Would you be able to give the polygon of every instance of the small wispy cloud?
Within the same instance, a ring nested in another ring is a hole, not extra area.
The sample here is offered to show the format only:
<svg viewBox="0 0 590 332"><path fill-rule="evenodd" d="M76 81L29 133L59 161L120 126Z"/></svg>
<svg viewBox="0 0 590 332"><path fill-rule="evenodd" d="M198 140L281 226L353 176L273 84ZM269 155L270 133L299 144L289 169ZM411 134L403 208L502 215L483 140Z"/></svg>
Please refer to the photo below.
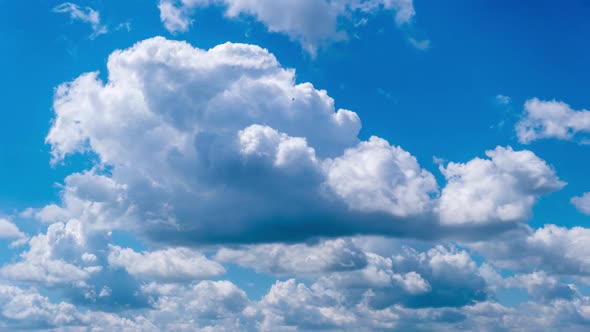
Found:
<svg viewBox="0 0 590 332"><path fill-rule="evenodd" d="M54 13L58 13L69 14L70 18L74 20L80 21L91 25L93 32L89 38L93 39L97 37L108 32L106 25L101 24L101 21L99 12L89 7L81 7L73 3L65 2L53 8L52 10Z"/></svg>
<svg viewBox="0 0 590 332"><path fill-rule="evenodd" d="M431 41L427 39L421 40L416 39L411 37L409 37L408 40L409 41L411 45L420 50L425 50L429 49L431 45Z"/></svg>
<svg viewBox="0 0 590 332"><path fill-rule="evenodd" d="M503 94L498 94L495 98L496 102L501 105L508 105L511 103L511 99L509 96L501 95Z"/></svg>

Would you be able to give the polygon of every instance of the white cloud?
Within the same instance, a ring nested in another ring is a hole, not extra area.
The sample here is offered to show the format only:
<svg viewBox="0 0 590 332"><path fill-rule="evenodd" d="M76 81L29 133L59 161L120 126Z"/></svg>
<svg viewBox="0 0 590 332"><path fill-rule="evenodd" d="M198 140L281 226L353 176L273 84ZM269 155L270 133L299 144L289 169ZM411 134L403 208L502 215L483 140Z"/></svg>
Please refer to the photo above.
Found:
<svg viewBox="0 0 590 332"><path fill-rule="evenodd" d="M90 228L107 230L121 228L142 233L157 241L173 241L177 244L301 240L313 236L332 236L356 234L389 234L417 237L435 237L444 234L462 235L457 225L469 224L469 235L480 234L473 226L525 221L538 196L557 190L564 185L546 163L531 152L499 147L486 153L491 159L475 159L464 164L452 163L441 169L448 182L438 199L438 186L432 174L421 168L414 156L376 136L359 143L360 118L354 112L336 107L326 91L315 89L311 83L295 84L295 70L282 68L273 55L258 46L226 43L206 51L194 48L187 44L158 37L143 41L126 50L113 52L108 61L108 82L102 82L95 73L85 74L57 89L54 102L56 116L46 140L51 146L54 163L71 154L92 151L100 160L92 170L67 176L62 194L62 206L50 205L36 212L37 217L50 223L74 217Z"/></svg>
<svg viewBox="0 0 590 332"><path fill-rule="evenodd" d="M328 162L326 180L325 185L346 203L350 209L366 212L384 212L395 216L402 217L421 215L430 210L432 205L431 196L437 193L438 187L433 175L425 170L421 169L415 157L398 147L391 147L387 141L374 136L366 142L362 142L356 147L346 150L344 155Z"/></svg>
<svg viewBox="0 0 590 332"><path fill-rule="evenodd" d="M208 259L200 253L186 248L174 248L149 252L145 252L139 253L129 248L123 248L116 246L111 246L111 251L108 256L108 262L113 267L120 267L126 269L130 274L140 278L154 281L167 282L182 282L194 280L206 279L218 276L224 273L225 269L219 264Z"/></svg>
<svg viewBox="0 0 590 332"><path fill-rule="evenodd" d="M354 244L358 239L325 240L317 244L308 246L299 244L289 245L280 244L251 246L240 250L221 249L215 257L225 262L234 262L257 271L282 276L301 276L315 281L310 287L332 293L338 293L341 300L351 306L363 302L372 309L382 309L396 304L413 307L444 306L460 306L486 299L486 284L477 266L468 253L452 247L437 246L424 252L419 252L408 247L392 250L386 250L389 254L378 254L362 250ZM370 297L365 296L367 292L371 293Z"/></svg>
<svg viewBox="0 0 590 332"><path fill-rule="evenodd" d="M283 275L316 274L338 271L354 270L364 267L367 263L365 253L355 246L349 238L324 241L317 245L295 244L291 245L279 244L250 246L242 249L221 248L214 258L223 262L234 262L243 266L252 268L259 272Z"/></svg>
<svg viewBox="0 0 590 332"><path fill-rule="evenodd" d="M582 213L589 215L590 215L590 192L588 192L579 197L574 197L571 199L571 203Z"/></svg>
<svg viewBox="0 0 590 332"><path fill-rule="evenodd" d="M81 315L73 305L67 303L61 302L57 304L51 303L48 298L42 296L33 289L27 290L23 290L17 287L6 285L0 285L0 315L3 328L10 326L15 330L22 329L40 329L49 327L73 325L80 322Z"/></svg>
<svg viewBox="0 0 590 332"><path fill-rule="evenodd" d="M427 39L420 40L413 38L409 37L408 40L409 41L411 45L420 50L425 50L429 49L431 45L431 41Z"/></svg>
<svg viewBox="0 0 590 332"><path fill-rule="evenodd" d="M555 101L543 101L536 98L528 100L525 104L525 113L523 117L516 125L516 131L519 141L525 145L539 139L552 138L564 140L572 140L577 133L590 133L590 111L586 110L574 110L566 103Z"/></svg>
<svg viewBox="0 0 590 332"><path fill-rule="evenodd" d="M53 8L52 12L59 13L63 13L68 14L72 20L77 20L91 25L93 32L90 38L95 38L102 34L109 32L106 26L101 24L100 13L89 7L85 7L83 8L75 4L69 2L65 2Z"/></svg>
<svg viewBox="0 0 590 332"><path fill-rule="evenodd" d="M507 233L497 238L493 241L485 241L469 244L469 246L481 254L490 262L502 268L520 271L526 271L532 269L540 269L552 274L571 276L581 276L585 277L590 275L590 241L590 229L582 227L565 228L554 225L547 225L535 230L524 228Z"/></svg>
<svg viewBox="0 0 590 332"><path fill-rule="evenodd" d="M549 275L543 271L537 271L527 274L521 274L510 277L505 280L506 287L517 288L525 288L529 294L537 301L549 301L557 299L565 299L570 300L581 296L573 284L566 284L560 281L557 277Z"/></svg>
<svg viewBox="0 0 590 332"><path fill-rule="evenodd" d="M501 105L503 105L505 106L510 104L511 103L511 99L509 96L501 95L503 94L498 94L495 98L496 102Z"/></svg>
<svg viewBox="0 0 590 332"><path fill-rule="evenodd" d="M26 238L26 235L22 232L19 229L16 225L9 220L4 218L0 218L0 238L7 239L15 239Z"/></svg>
<svg viewBox="0 0 590 332"><path fill-rule="evenodd" d="M93 266L86 264L73 264L68 261L73 260L73 256L78 256L79 248L84 246L80 223L73 221L67 224L57 223L49 226L46 234L40 234L31 238L29 242L30 249L21 254L22 261L4 265L0 270L0 274L6 278L28 282L37 282L49 284L72 283L88 279L96 269L84 269Z"/></svg>
<svg viewBox="0 0 590 332"><path fill-rule="evenodd" d="M439 205L441 221L447 224L459 224L501 222L512 222L526 219L530 216L532 207L538 196L561 189L566 184L557 178L553 169L533 153L529 151L514 151L511 147L504 148L498 147L494 150L485 151L489 159L476 158L466 163L449 163L446 167L440 166L441 171L448 181L442 192Z"/></svg>
<svg viewBox="0 0 590 332"><path fill-rule="evenodd" d="M153 283L143 286L142 291L155 297L152 304L155 310L149 312L147 316L157 325L159 330L193 330L197 329L205 331L218 330L222 331L243 330L253 330L244 328L244 312L249 304L249 300L245 292L229 281L202 281L197 284L188 287L175 285L164 285Z"/></svg>
<svg viewBox="0 0 590 332"><path fill-rule="evenodd" d="M292 40L299 42L305 50L313 54L316 52L317 48L330 42L342 40L348 37L346 32L340 29L339 22L350 19L353 15L361 13L367 15L382 10L395 12L395 23L401 25L410 22L415 14L412 0L339 0L335 1L319 0L284 0L280 1L268 0L160 0L159 5L161 20L167 30L173 33L188 31L193 22L191 18L197 8L218 5L225 7L225 15L230 18L237 18L243 16L251 17L265 25L270 32L282 33L287 35Z"/></svg>

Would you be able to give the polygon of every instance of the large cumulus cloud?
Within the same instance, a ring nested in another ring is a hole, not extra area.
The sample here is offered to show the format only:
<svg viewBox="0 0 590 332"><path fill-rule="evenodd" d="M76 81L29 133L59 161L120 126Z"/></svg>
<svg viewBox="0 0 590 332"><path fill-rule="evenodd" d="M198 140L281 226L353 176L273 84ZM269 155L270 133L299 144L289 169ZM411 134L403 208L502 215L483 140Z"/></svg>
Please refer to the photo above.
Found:
<svg viewBox="0 0 590 332"><path fill-rule="evenodd" d="M47 138L55 164L74 153L93 153L99 162L90 170L68 176L64 190L62 206L48 206L37 213L39 217L53 222L63 218L77 218L98 228L121 227L141 232L152 240L184 244L205 243L294 241L316 236L332 236L356 234L378 234L428 238L439 236L478 236L478 229L499 229L512 227L518 222L526 220L537 197L559 189L564 185L547 163L531 152L499 147L486 153L490 159L477 158L466 163L450 163L441 169L448 182L441 193L433 175L422 167L410 153L376 136L361 142L357 136L361 126L359 116L350 110L336 109L334 100L310 83L297 84L294 70L283 68L272 54L258 46L227 43L204 51L185 43L157 37L143 41L126 50L114 52L108 59L108 82L103 82L96 73L85 74L57 89L54 102L55 118Z"/></svg>

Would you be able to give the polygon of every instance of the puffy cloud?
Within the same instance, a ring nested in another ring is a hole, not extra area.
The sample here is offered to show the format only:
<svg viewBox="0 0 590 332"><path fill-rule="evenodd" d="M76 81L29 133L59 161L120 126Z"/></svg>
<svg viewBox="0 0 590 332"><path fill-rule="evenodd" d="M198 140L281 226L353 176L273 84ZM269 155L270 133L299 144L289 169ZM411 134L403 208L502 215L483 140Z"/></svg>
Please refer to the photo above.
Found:
<svg viewBox="0 0 590 332"><path fill-rule="evenodd" d="M139 278L156 281L167 282L179 282L211 278L222 274L226 271L222 266L215 262L209 260L199 252L184 248L174 248L149 252L145 252L139 253L129 248L123 248L116 246L111 246L111 251L108 256L108 261L111 266L124 268L127 272Z"/></svg>
<svg viewBox="0 0 590 332"><path fill-rule="evenodd" d="M74 283L88 279L92 273L97 272L101 268L88 264L83 264L79 265L70 263L76 261L79 248L84 246L80 223L73 221L67 224L57 223L49 226L46 234L40 234L31 238L29 242L30 249L21 254L22 261L6 265L0 268L0 274L5 277L16 280L28 282L38 282L50 284L69 283Z"/></svg>
<svg viewBox="0 0 590 332"><path fill-rule="evenodd" d="M529 151L514 151L511 147L504 148L498 147L494 150L485 151L489 159L476 158L466 163L450 163L445 167L439 168L447 180L447 184L442 191L439 208L441 221L446 224L471 224L497 222L512 222L525 219L530 217L532 207L538 196L561 189L566 184L559 180L553 169L533 153Z"/></svg>
<svg viewBox="0 0 590 332"><path fill-rule="evenodd" d="M518 288L525 288L527 291L534 299L544 301L550 301L556 299L564 299L571 300L580 296L577 290L573 284L566 284L561 282L557 277L549 275L543 271L536 271L529 274L521 274L508 278L504 281L507 287Z"/></svg>
<svg viewBox="0 0 590 332"><path fill-rule="evenodd" d="M576 207L578 211L585 214L590 215L590 192L588 192L579 197L574 197L571 199L571 203Z"/></svg>
<svg viewBox="0 0 590 332"><path fill-rule="evenodd" d="M310 288L301 283L297 283L295 279L290 279L284 282L278 281L272 286L269 292L261 301L260 306L265 319L266 330L272 330L271 326L284 327L296 327L301 329L308 330L327 328L343 328L348 326L357 325L357 320L354 314L346 306L342 305L338 293L327 290L315 285Z"/></svg>
<svg viewBox="0 0 590 332"><path fill-rule="evenodd" d="M76 219L69 219L66 223L58 222L48 226L46 232L32 237L28 242L28 249L20 253L18 260L6 264L0 267L0 276L20 284L25 283L34 285L41 288L50 289L73 303L108 310L120 307L129 309L148 306L147 298L138 292L140 284L135 279L123 270L108 268L108 257L109 249L108 244L111 240L110 232L99 230L94 230L86 224Z"/></svg>
<svg viewBox="0 0 590 332"><path fill-rule="evenodd" d="M453 247L436 246L425 252L419 252L406 247L402 252L390 257L386 257L371 253L367 253L368 261L367 267L355 271L335 273L325 275L317 282L327 288L339 290L350 301L357 303L370 291L371 296L365 299L366 303L372 308L381 309L397 304L412 308L429 307L459 307L487 299L485 280L480 276L479 271L475 263L465 251L460 251Z"/></svg>
<svg viewBox="0 0 590 332"><path fill-rule="evenodd" d="M558 189L564 185L546 163L531 152L499 147L486 153L490 159L477 158L465 164L453 163L441 168L448 182L439 199L438 186L432 174L422 168L411 154L377 137L359 143L360 118L353 111L335 108L333 99L309 83L296 84L294 70L282 68L273 55L258 46L226 43L206 51L194 48L188 44L158 37L143 41L126 50L113 52L108 61L108 82L102 82L95 73L85 74L57 89L54 102L55 118L47 138L55 164L70 154L89 152L97 155L98 163L93 169L67 177L62 196L63 206L50 205L36 212L37 217L49 222L75 218L96 229L122 228L143 234L156 241L172 241L177 244L294 241L316 236L333 236L359 234L379 234L431 238L441 236L478 236L478 227L510 228L527 218L537 197Z"/></svg>
<svg viewBox="0 0 590 332"><path fill-rule="evenodd" d="M99 311L88 311L78 309L75 305L62 301L56 303L51 301L48 297L42 295L35 289L24 289L4 284L0 286L0 329L10 331L35 330L55 330L74 331L85 330L100 331L127 330L158 331L155 325L140 314L136 314L133 318L126 318L121 315Z"/></svg>
<svg viewBox="0 0 590 332"><path fill-rule="evenodd" d="M53 8L53 12L57 13L61 13L68 14L72 20L77 20L91 25L93 32L90 38L95 38L100 35L108 32L107 27L101 24L100 13L89 7L85 7L83 8L75 4L69 2L65 2Z"/></svg>
<svg viewBox="0 0 590 332"><path fill-rule="evenodd" d="M296 244L292 245L278 244L249 246L241 249L221 248L214 258L223 262L233 262L243 266L252 268L259 272L281 275L299 275L327 273L337 271L355 270L366 266L367 262L365 253L355 246L350 239L338 239L324 241L316 245Z"/></svg>
<svg viewBox="0 0 590 332"><path fill-rule="evenodd" d="M574 110L566 103L553 100L551 101L543 101L536 98L525 101L525 113L523 117L516 125L516 131L518 138L521 143L526 144L539 139L552 138L564 140L572 140L577 133L590 132L590 111L586 110Z"/></svg>
<svg viewBox="0 0 590 332"><path fill-rule="evenodd" d="M25 290L9 285L0 285L0 325L4 329L16 330L23 329L44 329L54 327L63 327L65 326L79 324L81 320L81 316L77 310L73 305L63 302L56 304L50 302L49 299L41 295L33 289Z"/></svg>
<svg viewBox="0 0 590 332"><path fill-rule="evenodd" d="M261 272L277 275L302 276L316 281L312 286L331 292L339 292L340 300L351 306L364 301L371 309L381 309L398 304L408 307L424 307L461 306L487 299L485 279L481 276L478 268L467 252L451 247L437 246L424 252L419 252L405 246L382 255L366 251L354 244L358 239L324 240L316 245L304 245L300 244L288 245L283 244L250 246L241 250L233 249L221 249L216 256L217 259L228 262L234 262ZM367 292L372 293L369 298Z"/></svg>
<svg viewBox="0 0 590 332"><path fill-rule="evenodd" d="M355 14L361 13L367 15L382 10L395 12L395 22L400 25L410 22L415 14L412 0L339 0L335 1L319 0L286 0L281 1L267 0L160 0L159 5L161 20L167 30L173 33L187 31L193 23L191 17L196 9L213 5L219 5L225 7L225 15L230 18L237 18L243 16L251 17L265 25L268 31L286 34L292 40L299 42L304 49L314 54L318 47L333 41L343 40L347 37L346 32L341 29L339 23L343 20L348 20Z"/></svg>
<svg viewBox="0 0 590 332"><path fill-rule="evenodd" d="M0 218L0 238L9 239L21 239L26 237L26 235L22 232L19 229L14 223L9 220L4 218Z"/></svg>
<svg viewBox="0 0 590 332"><path fill-rule="evenodd" d="M404 217L423 214L431 209L432 204L431 197L437 193L438 187L433 175L425 170L421 169L415 157L398 147L391 147L387 141L374 136L366 142L361 142L357 147L349 149L343 155L331 161L327 167L326 186L345 202L350 209L366 212L383 212L400 217Z"/></svg>
<svg viewBox="0 0 590 332"><path fill-rule="evenodd" d="M194 329L227 331L236 330L245 330L243 322L244 318L243 314L250 302L245 292L229 281L202 281L197 284L188 287L176 285L164 285L153 283L148 284L143 287L142 291L152 296L152 305L154 309L145 315L158 326L159 330L196 330ZM255 330L251 328L246 330Z"/></svg>
<svg viewBox="0 0 590 332"><path fill-rule="evenodd" d="M566 228L553 225L545 225L544 227L534 230L527 228L523 228L509 232L497 238L493 241L483 241L469 244L469 246L483 255L490 262L502 268L520 271L530 270L531 268L544 270L549 273L573 276L590 276L590 262L588 258L590 254L590 229L579 227Z"/></svg>

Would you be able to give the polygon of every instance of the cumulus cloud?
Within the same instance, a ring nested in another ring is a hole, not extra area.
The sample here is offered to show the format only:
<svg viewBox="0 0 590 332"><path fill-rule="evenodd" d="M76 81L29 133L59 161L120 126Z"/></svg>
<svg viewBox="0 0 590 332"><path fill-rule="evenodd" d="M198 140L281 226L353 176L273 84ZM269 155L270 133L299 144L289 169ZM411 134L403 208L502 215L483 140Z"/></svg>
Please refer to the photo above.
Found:
<svg viewBox="0 0 590 332"><path fill-rule="evenodd" d="M228 262L233 262L262 272L280 276L303 277L315 279L312 288L338 294L348 306L358 305L362 302L373 310L380 310L396 304L414 308L427 307L458 307L484 300L488 297L485 280L480 274L479 269L468 253L454 247L437 246L421 252L405 246L395 250L387 250L388 254L378 254L362 249L356 245L357 239L325 240L315 245L294 244L290 245L281 244L252 246L239 250L221 249L215 258Z"/></svg>
<svg viewBox="0 0 590 332"><path fill-rule="evenodd" d="M80 247L84 245L81 233L81 224L77 222L73 221L67 224L60 223L52 224L48 229L46 234L40 234L35 236L30 239L29 244L30 249L21 254L22 261L6 265L0 268L0 274L6 278L28 282L39 282L48 284L73 283L88 279L92 273L99 271L101 268L90 264L78 265L72 263Z"/></svg>
<svg viewBox="0 0 590 332"><path fill-rule="evenodd" d="M81 319L81 315L73 305L63 302L56 304L51 302L48 298L41 295L33 289L24 290L14 286L6 285L0 285L0 326L13 330L26 329L41 329L55 327L71 326L80 323Z"/></svg>
<svg viewBox="0 0 590 332"><path fill-rule="evenodd" d="M253 325L248 324L247 314L245 312L250 302L245 292L229 281L202 281L192 286L166 285L151 283L144 286L141 290L152 297L152 305L154 309L146 315L160 330L195 330L204 331L219 330L223 331L238 330L255 330Z"/></svg>
<svg viewBox="0 0 590 332"><path fill-rule="evenodd" d="M588 192L583 194L583 195L578 197L574 197L571 199L571 203L576 207L578 211L587 215L590 215L590 192Z"/></svg>
<svg viewBox="0 0 590 332"><path fill-rule="evenodd" d="M476 158L466 163L450 163L445 167L441 166L440 170L448 181L442 192L439 205L441 221L446 224L457 224L503 222L512 222L525 219L530 217L532 207L538 196L561 189L566 184L557 178L553 169L533 153L529 151L515 151L511 148L498 147L494 150L485 151L489 159Z"/></svg>
<svg viewBox="0 0 590 332"><path fill-rule="evenodd" d="M374 136L366 142L361 142L357 147L346 150L343 156L331 160L327 167L326 186L345 202L350 209L367 212L383 212L401 217L423 214L431 209L432 202L431 197L439 191L437 184L432 174L425 170L421 169L415 157L398 147L391 147L387 141Z"/></svg>
<svg viewBox="0 0 590 332"><path fill-rule="evenodd" d="M74 217L92 228L105 229L122 228L143 233L153 240L189 244L204 243L296 241L315 236L379 234L430 238L440 236L478 236L477 227L501 224L508 228L529 217L531 208L538 196L560 189L564 185L546 163L531 152L499 147L486 153L490 159L477 158L466 163L452 163L440 168L448 181L441 193L433 175L421 167L414 156L376 136L362 142L357 138L362 123L357 114L349 110L336 108L326 91L315 89L311 83L296 83L294 70L283 68L269 52L256 46L226 43L207 50L194 48L188 44L159 37L143 41L126 50L113 52L108 61L108 82L102 82L95 73L85 74L57 89L54 102L55 118L47 138L55 164L74 153L95 153L99 161L92 170L67 176L62 194L63 205L50 205L36 212L36 216L50 223Z"/></svg>
<svg viewBox="0 0 590 332"><path fill-rule="evenodd" d="M573 284L566 284L560 281L557 277L549 275L543 271L536 271L528 274L521 274L507 278L505 281L505 286L513 288L525 288L529 294L537 301L551 301L557 299L563 299L570 300L581 297L576 288Z"/></svg>
<svg viewBox="0 0 590 332"><path fill-rule="evenodd" d="M19 229L14 223L9 220L4 218L0 218L0 238L7 239L21 239L26 237L26 235L22 232Z"/></svg>
<svg viewBox="0 0 590 332"><path fill-rule="evenodd" d="M585 133L590 132L590 111L586 110L574 110L566 103L553 100L551 101L544 101L536 98L525 101L524 112L523 118L516 124L516 131L519 141L524 144L528 144L536 140L550 138L565 140L572 140L579 133Z"/></svg>
<svg viewBox="0 0 590 332"><path fill-rule="evenodd" d="M545 225L544 227L534 230L527 227L509 232L497 238L493 241L483 241L469 244L469 246L480 253L490 262L502 268L520 271L535 269L540 269L552 274L587 277L590 273L590 261L587 257L590 253L590 229L582 227L567 228L554 225Z"/></svg>
<svg viewBox="0 0 590 332"><path fill-rule="evenodd" d="M108 261L111 267L122 267L132 275L137 277L149 280L164 282L180 282L211 278L222 274L226 271L220 264L209 260L199 252L184 248L174 248L150 252L145 252L139 253L129 248L122 248L118 246L111 246L111 251L108 256Z"/></svg>
<svg viewBox="0 0 590 332"><path fill-rule="evenodd" d="M221 248L214 257L218 260L224 262L233 262L246 267L252 268L259 272L281 275L294 275L317 274L338 271L355 270L366 266L367 260L365 253L353 244L349 238L324 241L317 245L296 244L292 245L278 244L250 246L241 249Z"/></svg>
<svg viewBox="0 0 590 332"><path fill-rule="evenodd" d="M570 300L560 298L541 303L527 302L512 308L503 306L496 302L486 301L455 308L408 308L400 306L393 306L383 309L372 309L365 301L373 295L368 291L361 303L353 304L342 302L342 293L315 285L309 286L294 279L277 281L260 301L251 301L241 289L227 281L203 281L191 286L169 285L152 283L144 285L141 291L153 296L152 305L149 309L124 313L111 313L95 310L83 311L66 302L55 303L33 289L25 290L12 286L0 285L0 323L3 329L14 330L30 329L93 330L99 331L122 330L158 331L163 330L222 331L242 330L247 331L280 331L334 329L365 331L379 330L404 331L412 329L446 331L463 330L467 331L496 330L552 330L585 331L590 323L588 312L590 300L582 295ZM528 320L521 320L524 315Z"/></svg>
<svg viewBox="0 0 590 332"><path fill-rule="evenodd" d="M318 0L290 0L284 1L262 0L160 0L159 5L161 20L167 30L173 33L188 31L193 22L191 17L197 9L214 5L224 7L226 16L230 18L251 17L265 25L268 31L285 34L292 40L299 42L303 48L313 54L316 52L317 48L327 43L347 38L346 32L342 30L339 23L343 20L348 20L355 14L369 15L381 10L394 12L396 24L401 25L410 22L415 14L412 0L340 0L336 1Z"/></svg>
<svg viewBox="0 0 590 332"><path fill-rule="evenodd" d="M90 7L81 7L75 3L65 2L53 8L53 12L58 13L68 14L72 20L80 21L91 25L93 32L90 37L92 39L98 37L99 35L107 33L108 31L107 27L101 23L100 15L98 11L95 10Z"/></svg>

